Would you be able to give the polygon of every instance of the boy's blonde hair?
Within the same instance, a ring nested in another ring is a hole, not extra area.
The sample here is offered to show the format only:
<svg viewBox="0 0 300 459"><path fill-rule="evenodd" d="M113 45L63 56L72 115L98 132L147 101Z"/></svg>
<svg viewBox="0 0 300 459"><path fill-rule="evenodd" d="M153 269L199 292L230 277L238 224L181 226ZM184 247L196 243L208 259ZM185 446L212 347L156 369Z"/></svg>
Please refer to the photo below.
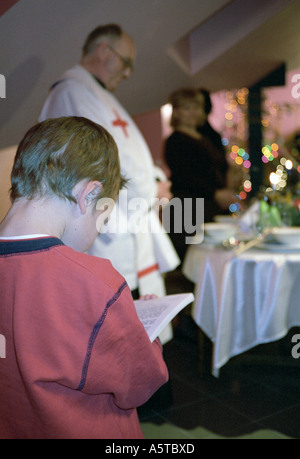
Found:
<svg viewBox="0 0 300 459"><path fill-rule="evenodd" d="M18 147L11 175L11 187L10 194L12 202L19 198L24 197L29 199L56 196L67 199L72 202L77 202L72 191L76 184L83 180L92 181L99 181L103 186L101 193L93 198L96 200L102 197L116 198L124 183L120 170L120 165L117 146L111 135L101 126L83 117L61 117L46 120L33 126L25 135Z"/></svg>

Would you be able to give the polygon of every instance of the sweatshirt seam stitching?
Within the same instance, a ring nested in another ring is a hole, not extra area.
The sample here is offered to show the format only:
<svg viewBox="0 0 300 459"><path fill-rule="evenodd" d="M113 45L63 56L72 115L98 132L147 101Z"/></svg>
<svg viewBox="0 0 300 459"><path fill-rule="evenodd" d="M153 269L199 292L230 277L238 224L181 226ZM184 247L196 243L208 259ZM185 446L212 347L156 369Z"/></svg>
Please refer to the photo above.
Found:
<svg viewBox="0 0 300 459"><path fill-rule="evenodd" d="M83 365L81 379L79 385L76 390L82 391L86 383L87 375L91 358L91 356L96 339L103 324L107 315L109 308L117 301L125 287L127 286L127 282L125 281L118 290L113 296L107 303L103 312L100 318L94 327L90 336L87 348L86 354Z"/></svg>

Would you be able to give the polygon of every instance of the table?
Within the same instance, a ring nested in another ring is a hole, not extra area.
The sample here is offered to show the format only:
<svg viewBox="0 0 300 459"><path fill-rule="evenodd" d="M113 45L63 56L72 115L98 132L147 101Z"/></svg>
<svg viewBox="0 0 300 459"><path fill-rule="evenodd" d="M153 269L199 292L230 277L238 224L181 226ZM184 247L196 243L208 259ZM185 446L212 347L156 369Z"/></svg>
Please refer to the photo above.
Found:
<svg viewBox="0 0 300 459"><path fill-rule="evenodd" d="M236 256L233 250L228 250L200 244L189 246L183 266L183 273L190 280L196 284L195 291L195 299L192 310L192 316L197 324L213 343L212 372L217 378L221 367L227 363L229 359L244 352L258 345L278 340L285 336L292 327L300 325L300 251L275 252L266 250L253 249Z"/></svg>

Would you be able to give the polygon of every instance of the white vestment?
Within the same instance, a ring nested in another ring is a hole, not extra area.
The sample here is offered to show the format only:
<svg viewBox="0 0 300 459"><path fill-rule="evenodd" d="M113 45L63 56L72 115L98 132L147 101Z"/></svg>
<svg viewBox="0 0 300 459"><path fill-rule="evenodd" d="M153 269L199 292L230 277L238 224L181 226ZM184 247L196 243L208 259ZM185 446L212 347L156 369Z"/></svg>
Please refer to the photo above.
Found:
<svg viewBox="0 0 300 459"><path fill-rule="evenodd" d="M76 66L65 72L50 92L39 117L40 121L50 118L64 116L80 116L85 117L101 125L110 132L118 145L122 175L129 180L126 190L129 202L137 198L146 203L147 211L139 213L141 226L139 230L131 231L128 221L128 209L118 200L113 219L118 219L115 230L111 230L109 224L105 233L98 236L89 253L96 256L110 259L115 268L124 276L132 290L139 288L140 294L154 293L160 296L165 294L164 283L160 273L173 270L180 262L168 236L162 228L157 215L151 208L157 189L155 168L150 151L141 133L128 113L111 93L101 86L95 78L80 65ZM143 231L152 220L151 228L156 228L155 234Z"/></svg>

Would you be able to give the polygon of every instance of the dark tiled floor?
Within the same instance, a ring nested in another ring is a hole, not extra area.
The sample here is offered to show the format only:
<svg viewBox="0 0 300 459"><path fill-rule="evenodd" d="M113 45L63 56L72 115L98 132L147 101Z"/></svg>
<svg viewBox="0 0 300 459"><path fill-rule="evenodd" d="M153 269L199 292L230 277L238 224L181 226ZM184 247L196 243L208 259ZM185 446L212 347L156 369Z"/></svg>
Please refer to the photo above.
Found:
<svg viewBox="0 0 300 459"><path fill-rule="evenodd" d="M291 355L291 338L293 331L284 339L277 343L261 346L241 356L232 359L222 370L218 379L214 378L209 372L209 361L211 350L210 343L207 342L205 353L206 357L206 369L203 373L199 368L198 329L194 324L187 309L177 320L174 339L164 346L164 354L170 373L170 383L165 386L145 405L138 410L145 437L155 439L191 439L236 438L267 439L300 438L300 360L293 359Z"/></svg>

